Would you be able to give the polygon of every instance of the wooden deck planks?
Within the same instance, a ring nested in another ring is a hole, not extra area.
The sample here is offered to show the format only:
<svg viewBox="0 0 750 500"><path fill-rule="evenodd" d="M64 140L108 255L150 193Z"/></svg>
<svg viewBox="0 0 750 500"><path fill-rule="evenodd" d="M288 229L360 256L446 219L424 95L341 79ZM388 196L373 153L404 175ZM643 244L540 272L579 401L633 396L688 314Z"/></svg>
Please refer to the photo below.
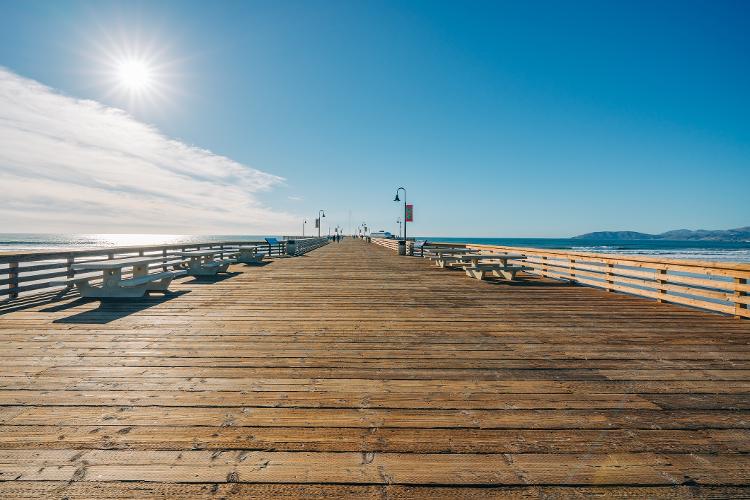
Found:
<svg viewBox="0 0 750 500"><path fill-rule="evenodd" d="M174 297L101 304L71 296L55 301L30 301L28 307L5 308L0 328L0 497L27 497L250 496L398 498L475 498L592 495L668 497L742 495L750 479L750 327L747 322L642 299L532 278L517 284L469 280L462 273L436 269L423 259L400 257L383 248L349 240L291 259L280 259L261 267L234 266L228 278L178 280Z"/></svg>

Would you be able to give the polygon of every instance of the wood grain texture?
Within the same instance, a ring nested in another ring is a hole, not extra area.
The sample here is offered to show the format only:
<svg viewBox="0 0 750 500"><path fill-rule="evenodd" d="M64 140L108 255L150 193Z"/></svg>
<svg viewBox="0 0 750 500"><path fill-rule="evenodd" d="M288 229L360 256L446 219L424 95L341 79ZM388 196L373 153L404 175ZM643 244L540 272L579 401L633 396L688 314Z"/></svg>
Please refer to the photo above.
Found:
<svg viewBox="0 0 750 500"><path fill-rule="evenodd" d="M610 496L663 498L744 496L750 481L750 324L674 305L526 276L517 283L471 280L461 272L437 269L421 258L401 257L378 245L346 240L295 258L277 259L264 266L233 266L228 277L176 280L175 295L117 302L84 301L74 295L36 299L7 310L0 321L0 498L249 498L538 498Z"/></svg>

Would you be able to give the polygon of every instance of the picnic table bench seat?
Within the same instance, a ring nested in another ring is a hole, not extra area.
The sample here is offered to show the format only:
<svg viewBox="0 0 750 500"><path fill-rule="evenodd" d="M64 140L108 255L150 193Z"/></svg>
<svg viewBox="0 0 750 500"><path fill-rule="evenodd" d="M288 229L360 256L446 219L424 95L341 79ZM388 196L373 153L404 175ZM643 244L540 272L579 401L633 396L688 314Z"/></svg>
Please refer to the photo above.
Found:
<svg viewBox="0 0 750 500"><path fill-rule="evenodd" d="M147 283L162 281L166 279L172 280L172 279L186 274L186 271L182 270L178 271L169 271L145 275L143 276L128 278L120 280L120 286L128 288L138 286ZM166 287L162 289L166 291Z"/></svg>
<svg viewBox="0 0 750 500"><path fill-rule="evenodd" d="M266 256L270 254L270 252L260 251L260 247L256 245L251 246L240 246L238 254L236 258L239 263L252 264L257 264L261 263Z"/></svg>
<svg viewBox="0 0 750 500"><path fill-rule="evenodd" d="M511 281L515 280L516 274L525 269L523 266L513 265L508 265L500 263L474 263L476 264L462 266L468 276L480 280L484 279L489 274L495 277L502 278Z"/></svg>

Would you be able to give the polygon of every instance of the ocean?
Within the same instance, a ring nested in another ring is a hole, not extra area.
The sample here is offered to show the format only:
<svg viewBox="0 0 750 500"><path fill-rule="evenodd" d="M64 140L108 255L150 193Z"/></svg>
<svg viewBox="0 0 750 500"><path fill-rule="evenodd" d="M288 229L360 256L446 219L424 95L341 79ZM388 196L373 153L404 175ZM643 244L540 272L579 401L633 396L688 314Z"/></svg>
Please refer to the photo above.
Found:
<svg viewBox="0 0 750 500"><path fill-rule="evenodd" d="M469 242L479 244L571 250L628 255L655 256L663 258L686 259L731 262L750 262L750 242L700 241L644 240L609 240L587 239L557 238L428 238L427 241L458 242Z"/></svg>
<svg viewBox="0 0 750 500"><path fill-rule="evenodd" d="M606 240L551 238L512 238L426 237L421 236L417 238L431 241L454 242L464 242L510 246L573 250L630 255L649 255L668 258L744 262L750 262L750 242L689 241L649 240ZM39 250L103 248L117 246L139 246L169 244L190 244L225 241L256 241L268 236L281 237L277 235L179 235L157 234L38 234L0 233L0 252Z"/></svg>

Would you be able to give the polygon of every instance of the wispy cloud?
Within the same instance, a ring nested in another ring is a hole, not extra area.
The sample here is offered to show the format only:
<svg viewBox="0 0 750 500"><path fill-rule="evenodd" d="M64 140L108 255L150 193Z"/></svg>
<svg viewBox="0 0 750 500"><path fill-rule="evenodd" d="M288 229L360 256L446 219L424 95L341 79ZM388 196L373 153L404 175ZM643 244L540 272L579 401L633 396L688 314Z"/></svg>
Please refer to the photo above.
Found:
<svg viewBox="0 0 750 500"><path fill-rule="evenodd" d="M265 206L257 200L257 193L270 190L282 183L282 178L241 164L230 159L167 137L156 128L140 122L123 111L105 106L95 101L75 99L0 67L0 232L69 231L92 232L243 233L252 234L282 232L296 223L296 218Z"/></svg>
<svg viewBox="0 0 750 500"><path fill-rule="evenodd" d="M299 202L304 200L304 198L299 196L288 196L288 199L295 202Z"/></svg>

